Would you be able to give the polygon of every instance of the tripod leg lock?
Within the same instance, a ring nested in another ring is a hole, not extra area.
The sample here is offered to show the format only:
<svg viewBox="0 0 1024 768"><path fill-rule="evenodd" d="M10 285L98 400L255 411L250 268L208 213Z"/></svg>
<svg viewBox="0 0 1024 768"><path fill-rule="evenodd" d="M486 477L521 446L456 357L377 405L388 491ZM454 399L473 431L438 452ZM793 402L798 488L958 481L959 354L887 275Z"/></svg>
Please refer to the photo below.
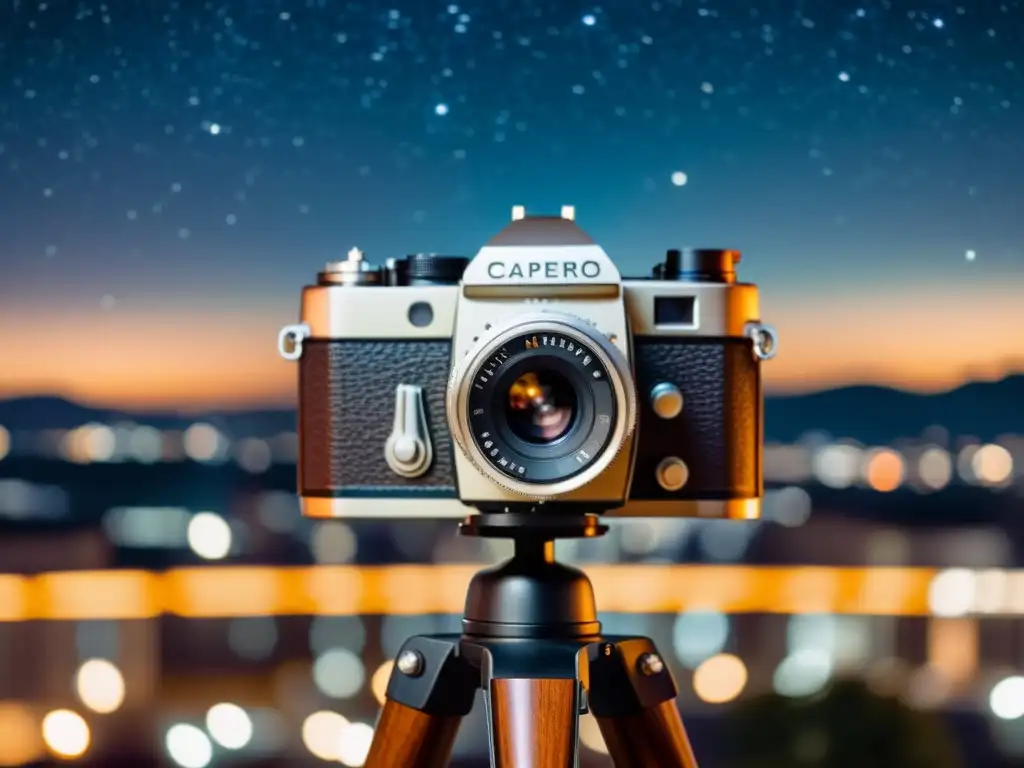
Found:
<svg viewBox="0 0 1024 768"><path fill-rule="evenodd" d="M586 651L589 670L589 688L587 701L590 711L597 717L620 717L635 714L675 699L677 695L677 689L671 674L651 640L642 638L613 638L587 646Z"/></svg>
<svg viewBox="0 0 1024 768"><path fill-rule="evenodd" d="M409 639L404 643L389 681L386 695L389 700L430 715L464 717L471 711L479 684L479 672L459 654L459 638L417 636Z"/></svg>

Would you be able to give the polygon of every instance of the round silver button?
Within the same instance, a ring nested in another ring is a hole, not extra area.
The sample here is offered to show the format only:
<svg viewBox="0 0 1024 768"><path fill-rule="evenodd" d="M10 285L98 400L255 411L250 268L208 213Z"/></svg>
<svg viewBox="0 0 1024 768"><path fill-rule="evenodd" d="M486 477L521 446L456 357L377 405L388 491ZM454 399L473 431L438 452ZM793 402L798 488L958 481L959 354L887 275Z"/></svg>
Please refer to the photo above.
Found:
<svg viewBox="0 0 1024 768"><path fill-rule="evenodd" d="M671 456L662 460L658 465L656 469L657 481L662 488L668 491L676 491L682 488L686 484L689 474L688 467L679 457Z"/></svg>
<svg viewBox="0 0 1024 768"><path fill-rule="evenodd" d="M663 382L653 386L650 395L650 400L652 408L659 417L665 419L672 419L679 415L683 407L683 396L680 390L674 384Z"/></svg>

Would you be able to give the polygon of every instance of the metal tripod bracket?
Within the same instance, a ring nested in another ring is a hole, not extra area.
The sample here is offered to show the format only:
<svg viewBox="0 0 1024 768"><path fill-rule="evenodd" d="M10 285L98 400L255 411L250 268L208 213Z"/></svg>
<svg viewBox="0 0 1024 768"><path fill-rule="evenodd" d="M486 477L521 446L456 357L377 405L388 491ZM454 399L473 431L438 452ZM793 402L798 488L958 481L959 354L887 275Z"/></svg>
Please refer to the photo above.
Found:
<svg viewBox="0 0 1024 768"><path fill-rule="evenodd" d="M672 727L677 688L652 641L645 637L613 637L586 640L550 639L507 640L454 635L412 637L403 645L387 691L388 705L404 707L435 718L463 718L471 712L477 688L485 692L491 763L495 768L519 768L523 766L570 768L578 762L578 716L589 712L595 716L617 765L674 768L695 768L695 763L677 714L678 729ZM365 764L370 768L398 768L398 763L381 759L381 750L374 749ZM431 758L441 762L411 762L402 765L443 766L451 750ZM378 741L398 737L380 733Z"/></svg>

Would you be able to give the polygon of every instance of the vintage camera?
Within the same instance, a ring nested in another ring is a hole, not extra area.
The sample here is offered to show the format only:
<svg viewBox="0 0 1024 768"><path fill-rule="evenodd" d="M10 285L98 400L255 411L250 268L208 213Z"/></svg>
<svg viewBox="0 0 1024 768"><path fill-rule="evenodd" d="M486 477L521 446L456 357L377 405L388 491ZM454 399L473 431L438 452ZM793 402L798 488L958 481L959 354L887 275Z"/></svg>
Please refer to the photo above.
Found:
<svg viewBox="0 0 1024 768"><path fill-rule="evenodd" d="M299 492L304 513L313 517L465 517L468 505L487 511L581 511L640 516L688 516L747 519L759 517L762 492L763 403L760 364L778 350L775 330L760 322L757 286L736 282L737 250L671 250L649 278L622 278L609 256L576 223L570 206L559 216L528 216L517 206L511 222L470 259L419 253L373 268L356 248L342 262L330 263L302 293L302 323L281 329L280 354L299 363Z"/></svg>

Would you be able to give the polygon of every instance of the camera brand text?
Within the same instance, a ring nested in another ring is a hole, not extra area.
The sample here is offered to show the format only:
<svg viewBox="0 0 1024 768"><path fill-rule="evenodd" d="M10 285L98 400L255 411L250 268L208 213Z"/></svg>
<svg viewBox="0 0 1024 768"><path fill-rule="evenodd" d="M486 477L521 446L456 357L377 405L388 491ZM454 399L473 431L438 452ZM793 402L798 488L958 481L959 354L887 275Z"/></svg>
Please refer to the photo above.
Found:
<svg viewBox="0 0 1024 768"><path fill-rule="evenodd" d="M584 278L591 279L597 278L601 272L601 266L597 261L588 260L580 262L563 261L525 262L513 262L510 266L502 261L492 261L487 266L487 272L489 277L496 280L507 279L555 278L572 279Z"/></svg>

